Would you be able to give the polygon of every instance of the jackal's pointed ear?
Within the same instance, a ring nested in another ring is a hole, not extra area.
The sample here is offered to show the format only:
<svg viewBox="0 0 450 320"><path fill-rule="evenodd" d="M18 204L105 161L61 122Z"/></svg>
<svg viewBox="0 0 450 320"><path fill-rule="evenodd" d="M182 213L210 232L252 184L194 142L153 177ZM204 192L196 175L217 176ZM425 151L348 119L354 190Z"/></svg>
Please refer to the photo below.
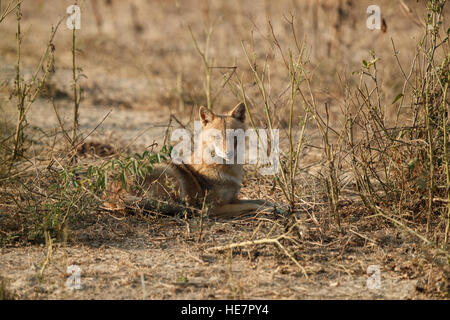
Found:
<svg viewBox="0 0 450 320"><path fill-rule="evenodd" d="M205 125L212 121L215 117L215 114L210 110L203 106L201 106L199 110L200 119L201 119L203 125Z"/></svg>
<svg viewBox="0 0 450 320"><path fill-rule="evenodd" d="M242 102L241 102L232 109L229 114L230 116L242 122L244 122L246 117L246 111L245 104Z"/></svg>

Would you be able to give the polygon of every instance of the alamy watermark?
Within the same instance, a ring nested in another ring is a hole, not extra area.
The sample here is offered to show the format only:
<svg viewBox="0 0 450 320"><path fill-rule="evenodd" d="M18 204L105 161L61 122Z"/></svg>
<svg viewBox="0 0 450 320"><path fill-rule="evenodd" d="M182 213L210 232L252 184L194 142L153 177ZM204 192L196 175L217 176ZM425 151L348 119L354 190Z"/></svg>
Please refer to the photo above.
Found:
<svg viewBox="0 0 450 320"><path fill-rule="evenodd" d="M366 284L367 288L373 290L380 289L381 287L381 274L380 267L377 265L369 265L367 269L367 273L369 277L366 282Z"/></svg>
<svg viewBox="0 0 450 320"><path fill-rule="evenodd" d="M81 29L81 10L79 6L77 5L71 5L67 7L66 12L70 15L66 21L66 25L70 30L74 30L74 29L78 30Z"/></svg>
<svg viewBox="0 0 450 320"><path fill-rule="evenodd" d="M381 10L379 6L375 5L370 5L367 9L366 13L370 15L366 21L366 25L368 29L373 30L377 29L378 30L382 29L381 28L381 21L382 23L381 16Z"/></svg>
<svg viewBox="0 0 450 320"><path fill-rule="evenodd" d="M81 283L81 268L77 265L70 265L69 267L68 265L66 272L71 275L67 278L65 285L68 289L73 290L79 290L82 288Z"/></svg>

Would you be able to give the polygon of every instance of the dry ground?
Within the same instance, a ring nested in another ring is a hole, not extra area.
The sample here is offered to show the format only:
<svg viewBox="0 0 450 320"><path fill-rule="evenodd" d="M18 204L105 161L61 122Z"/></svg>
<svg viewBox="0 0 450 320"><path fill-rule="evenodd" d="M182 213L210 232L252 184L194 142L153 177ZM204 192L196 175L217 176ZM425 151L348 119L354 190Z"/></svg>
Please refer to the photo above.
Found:
<svg viewBox="0 0 450 320"><path fill-rule="evenodd" d="M252 216L231 221L216 221L207 219L201 232L198 218L189 220L188 226L183 219L157 217L125 216L105 212L91 213L74 225L68 243L55 245L49 262L41 278L39 273L48 253L46 245L2 248L0 264L2 272L9 281L9 289L14 291L22 299L232 299L425 299L445 290L445 273L439 268L429 264L414 238L393 228L363 218L357 208L350 206L343 210L345 236L341 236L332 228L323 235L306 212L295 216L299 224L294 233L301 246L293 246L281 241L307 271L309 278L305 278L303 272L273 244L258 245L217 252L210 248L230 243L265 238L274 224L278 226L273 236L278 235L292 225L293 217L268 215ZM67 277L66 270L69 265L78 265L81 269L81 289L72 291L64 287ZM379 265L381 273L381 288L369 290L366 285L368 277L367 270L369 265ZM445 260L435 259L436 266L445 266ZM436 252L426 250L432 257Z"/></svg>
<svg viewBox="0 0 450 320"><path fill-rule="evenodd" d="M320 153L312 146L320 142L313 127L307 137L309 147L301 161L302 172L298 180L302 194L297 213L291 216L271 213L225 221L206 219L202 228L198 218L155 217L123 214L101 210L84 213L71 225L67 241L53 244L52 251L44 244L8 244L0 249L0 274L6 281L4 286L19 299L178 299L416 299L443 298L448 292L449 264L411 235L378 218L371 218L358 202L351 183L345 188L341 206L343 235L328 220L328 208L316 175L320 170ZM416 41L422 29L392 1L378 1L388 26L387 33L368 31L365 27L367 1L344 1L343 16L336 15L336 1L321 1L318 11L318 25L312 22L313 6L311 1L143 1L122 2L97 1L99 18L90 1L82 1L82 28L79 33L79 64L87 78L81 81L84 93L80 114L80 130L86 134L97 128L88 139L139 152L155 142L162 143L171 114L185 125L195 118L198 106L205 103L200 57L196 51L187 27L189 24L203 46L205 26L215 22L210 52L216 66L237 66L238 73L250 80L240 41L250 41L251 29L262 58L269 51L272 93L280 124L284 118L286 81L281 58L269 40L266 20L269 16L282 45L292 46L283 14L295 13L300 38L306 37L310 44L311 58L316 73L315 92L320 102L328 101L333 108L333 122L339 122L339 102L343 100L339 76L357 69L373 48L385 63L380 65L385 100L392 101L402 84L392 51L391 36L400 50L400 60L406 64L412 58ZM65 10L70 1L24 1L24 32L23 65L28 75L36 63L48 37L50 27ZM63 25L56 38L56 72L50 80L49 90L58 97L56 102L66 126L70 129L71 109L70 32ZM0 104L3 120L15 117L8 99L9 80L15 64L15 18L11 16L0 25ZM59 130L56 116L49 101L42 96L33 106L28 117L30 128L41 128L34 137L33 149L40 150L51 143L52 133ZM270 180L256 176L253 168L249 168L242 193L246 197L282 201L281 193ZM261 244L217 252L212 247L250 240L272 238L287 231L295 223L292 235L296 243L282 240L282 244L306 271L308 280L300 268L275 244ZM220 90L224 69L213 72L213 92L219 93L215 108L222 110L235 104L240 99L227 88ZM68 265L78 265L81 269L81 289L71 291L65 287ZM381 272L381 289L369 290L366 285L368 265L379 265ZM423 7L415 1L404 1L422 14ZM248 84L248 92L258 101L255 85ZM110 110L109 116L96 128Z"/></svg>

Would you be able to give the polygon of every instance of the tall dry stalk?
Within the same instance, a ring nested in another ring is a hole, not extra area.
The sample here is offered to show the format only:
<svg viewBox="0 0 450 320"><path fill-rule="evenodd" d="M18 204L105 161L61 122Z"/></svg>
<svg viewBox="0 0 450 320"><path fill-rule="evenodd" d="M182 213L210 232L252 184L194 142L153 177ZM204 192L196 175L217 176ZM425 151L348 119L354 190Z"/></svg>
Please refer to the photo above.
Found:
<svg viewBox="0 0 450 320"><path fill-rule="evenodd" d="M72 38L72 80L73 100L74 104L73 117L72 136L71 138L72 142L72 146L75 146L77 141L77 133L79 125L79 109L81 98L81 91L79 87L78 80L78 70L76 58L77 47L76 38L76 33L75 20L73 21ZM74 4L77 5L78 1Z"/></svg>
<svg viewBox="0 0 450 320"><path fill-rule="evenodd" d="M210 26L206 34L205 46L204 50L201 50L199 45L194 35L190 26L189 25L189 30L196 49L198 53L201 57L204 71L205 75L205 81L204 88L206 96L207 104L207 108L211 111L213 107L212 103L211 84L211 79L213 60L210 60L209 55L210 45L210 41L213 30Z"/></svg>
<svg viewBox="0 0 450 320"><path fill-rule="evenodd" d="M22 3L23 0L19 0L15 1L9 1L6 7L3 11L1 11L2 7L1 2L0 0L0 23L10 14L15 10L16 10L18 6Z"/></svg>
<svg viewBox="0 0 450 320"><path fill-rule="evenodd" d="M23 143L23 124L25 120L25 113L24 104L25 96L22 88L21 69L21 46L22 42L21 25L22 14L21 9L21 2L17 6L16 14L17 22L17 30L16 34L17 48L16 46L17 52L16 72L15 87L15 94L17 99L16 103L18 114L14 143L14 147L13 151L12 162L16 160L21 150L20 150Z"/></svg>
<svg viewBox="0 0 450 320"><path fill-rule="evenodd" d="M295 51L289 49L286 55L275 35L271 23L269 22L269 31L273 38L275 46L279 49L289 76L289 99L287 106L289 114L287 138L289 146L287 153L282 155L285 160L280 161L281 170L281 175L275 175L275 181L282 191L285 198L289 205L289 210L293 213L297 201L299 197L298 186L296 179L299 162L299 158L303 148L306 126L309 119L309 114L307 113L296 121L294 118L294 110L298 102L299 87L304 78L302 69L304 56L305 47L300 45L297 41L293 24L293 20L290 20L292 32L295 40ZM272 105L270 95L267 89L266 81L270 81L268 74L268 65L267 56L261 71L257 69L258 62L254 50L254 43L252 38L251 47L252 52L247 49L244 42L241 43L243 51L262 100L262 108L265 124L272 133L273 127ZM256 131L259 144L261 142L256 125L248 105L248 98L243 83L242 79L238 79L240 92L244 101L251 126ZM299 136L297 141L295 141L294 130L297 126L300 130Z"/></svg>
<svg viewBox="0 0 450 320"><path fill-rule="evenodd" d="M21 51L23 35L21 31L21 24L22 14L21 9L22 3L18 2L16 9L17 30L16 34L17 48L17 57L15 71L15 77L14 90L13 94L16 98L17 118L16 128L14 138L14 145L10 170L14 162L23 155L24 147L24 129L26 125L26 116L28 112L44 86L49 74L54 71L54 48L53 41L60 24L63 19L60 20L55 27L52 26L50 37L45 51L41 58L35 71L32 75L31 80L27 81L24 80L21 68Z"/></svg>
<svg viewBox="0 0 450 320"><path fill-rule="evenodd" d="M449 140L449 135L447 127L448 122L446 106L447 97L448 89L448 81L445 86L444 91L442 102L442 108L441 110L442 118L443 134L444 152L445 171L446 177L447 201L447 219L445 231L445 237L444 241L447 245L448 240L450 225L450 175L449 152L448 148Z"/></svg>
<svg viewBox="0 0 450 320"><path fill-rule="evenodd" d="M216 100L222 92L224 88L230 81L235 73L237 68L235 65L229 66L214 66L214 59L210 57L210 44L211 38L213 31L213 25L209 28L206 34L205 45L204 50L201 49L195 36L190 26L188 26L189 31L191 35L193 42L197 52L201 56L205 79L204 86L204 90L206 98L206 105L208 109L212 110L214 106ZM223 80L219 88L212 89L212 73L214 69L223 70L230 70L223 74ZM178 89L178 93L182 91ZM181 82L179 86L181 88Z"/></svg>

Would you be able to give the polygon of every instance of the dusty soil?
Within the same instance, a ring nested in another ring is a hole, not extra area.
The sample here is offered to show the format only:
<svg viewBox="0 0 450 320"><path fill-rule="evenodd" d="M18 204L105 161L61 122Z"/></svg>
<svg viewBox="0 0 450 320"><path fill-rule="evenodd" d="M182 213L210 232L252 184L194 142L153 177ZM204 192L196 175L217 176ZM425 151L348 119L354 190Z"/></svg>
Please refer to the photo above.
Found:
<svg viewBox="0 0 450 320"><path fill-rule="evenodd" d="M71 226L67 241L53 244L51 253L48 246L32 244L0 248L0 275L6 279L6 288L20 299L357 299L418 299L443 298L448 290L448 265L432 249L426 248L415 237L369 215L358 202L350 184L342 199L342 235L332 223L327 223L328 213L314 174L320 170L320 153L311 147L301 162L302 176L298 181L305 193L297 212L291 216L268 213L224 221L205 218L201 228L199 217L184 218L128 215L100 210L86 213ZM172 113L184 125L196 118L198 105L204 102L198 57L186 26L191 23L198 35L208 19L220 15L221 22L216 31L219 40L212 42L212 53L221 64L230 65L237 56L240 68L244 63L239 42L253 26L259 26L255 41L264 43L265 13L262 0L255 9L247 4L232 6L213 1L208 8L172 1L150 5L144 1L137 1L138 19L130 19L130 6L115 2L111 8L99 0L104 11L103 24L99 27L88 3L83 4L85 12L80 40L79 64L88 78L81 81L85 92L80 113L80 129L84 136L90 134L87 141L101 142L135 151L162 142ZM312 58L318 61L318 100L337 103L343 99L337 94L336 73L340 67L353 71L373 43L386 60L393 61L389 36L367 35L352 25L364 24L366 16L351 13L352 21L347 23L342 32L342 45L329 57L326 53L326 42L335 37L326 22L327 8L321 10L320 38ZM24 21L27 32L24 48L25 73L30 73L48 36L49 23L64 13L68 1L61 1L54 6L39 1L25 4ZM72 115L70 55L70 33L63 28L56 41L57 70L48 83L58 95L56 104L65 126L70 129ZM417 36L419 28L406 18L396 18L398 8L384 1L389 31L393 33L408 59L413 47L408 41ZM31 108L28 118L29 125L49 134L60 130L53 107L43 96ZM14 67L14 19L10 17L1 25L0 60L3 79ZM244 197L280 200L279 192L270 179L255 178L254 169L250 168L242 193ZM259 244L219 251L213 247L246 241L277 237L287 231L295 221L295 243L281 239L281 244L304 269L309 277L275 244ZM279 6L272 7L276 32L285 30L282 13L292 9L289 1L281 1ZM386 96L393 97L400 84L393 78L396 72L391 65L380 71L386 78ZM81 289L71 290L66 287L69 265L81 267ZM369 290L367 268L371 265L379 266L381 287ZM274 54L273 91L285 91L277 84L282 81L280 57ZM14 118L14 109L7 105L7 85L2 85L2 118ZM225 90L218 102L218 109L227 108L239 98ZM301 18L302 33L309 34L312 29L311 23ZM301 3L297 12L310 12L310 5ZM308 136L309 145L317 142L317 132ZM36 149L50 138L35 139ZM336 61L335 54L345 61L345 67ZM366 3L355 5L364 12ZM127 16L116 19L120 12L127 12ZM273 103L283 105L281 98ZM224 75L216 73L216 81Z"/></svg>
<svg viewBox="0 0 450 320"><path fill-rule="evenodd" d="M15 291L20 299L256 299L424 299L433 297L426 293L428 279L423 274L439 274L438 270L421 271L423 257L414 253L414 245L403 235L386 232L363 232L353 225L349 236L320 244L312 241L315 236L303 234L304 246L295 250L295 257L306 268L309 278L273 245L258 245L233 250L232 257L229 250L219 253L207 249L216 246L248 239L254 229L260 222L274 217L249 218L233 221L217 221L207 220L202 239L198 242L198 221L190 221L191 231L189 235L183 222L168 219L154 223L140 219L99 213L89 225L84 225L82 230L76 230L76 243L56 246L41 279L39 275L48 250L44 245L15 248L2 248L0 264L2 272L9 280L9 289ZM81 267L81 289L70 290L65 285L68 278L67 269L71 264ZM379 265L381 273L381 287L377 289L367 289L367 280L370 276L366 273L368 265ZM304 229L311 233L317 233L305 217L300 217Z"/></svg>
<svg viewBox="0 0 450 320"><path fill-rule="evenodd" d="M309 201L298 208L298 213L288 216L279 212L261 213L231 220L216 220L205 217L202 223L200 217L167 217L103 211L87 212L71 224L67 241L51 244L10 246L0 249L0 269L10 291L19 299L419 299L442 298L447 289L448 272L445 259L436 251L425 247L412 235L376 218L370 218L357 202L345 201L340 211L343 234L339 233L334 223L327 224L328 210L312 205L321 201L315 195L318 190L313 181L309 181L310 193L304 197ZM273 199L280 196L261 185L261 180L248 175L242 192L244 197ZM80 268L80 289L69 289L66 282L69 278L68 267L74 265ZM372 273L367 273L370 265L380 269L379 287L368 287ZM251 243L278 237L289 230L289 240L280 240L281 248L274 243ZM247 242L246 246L239 246L233 249L216 249L217 246Z"/></svg>

